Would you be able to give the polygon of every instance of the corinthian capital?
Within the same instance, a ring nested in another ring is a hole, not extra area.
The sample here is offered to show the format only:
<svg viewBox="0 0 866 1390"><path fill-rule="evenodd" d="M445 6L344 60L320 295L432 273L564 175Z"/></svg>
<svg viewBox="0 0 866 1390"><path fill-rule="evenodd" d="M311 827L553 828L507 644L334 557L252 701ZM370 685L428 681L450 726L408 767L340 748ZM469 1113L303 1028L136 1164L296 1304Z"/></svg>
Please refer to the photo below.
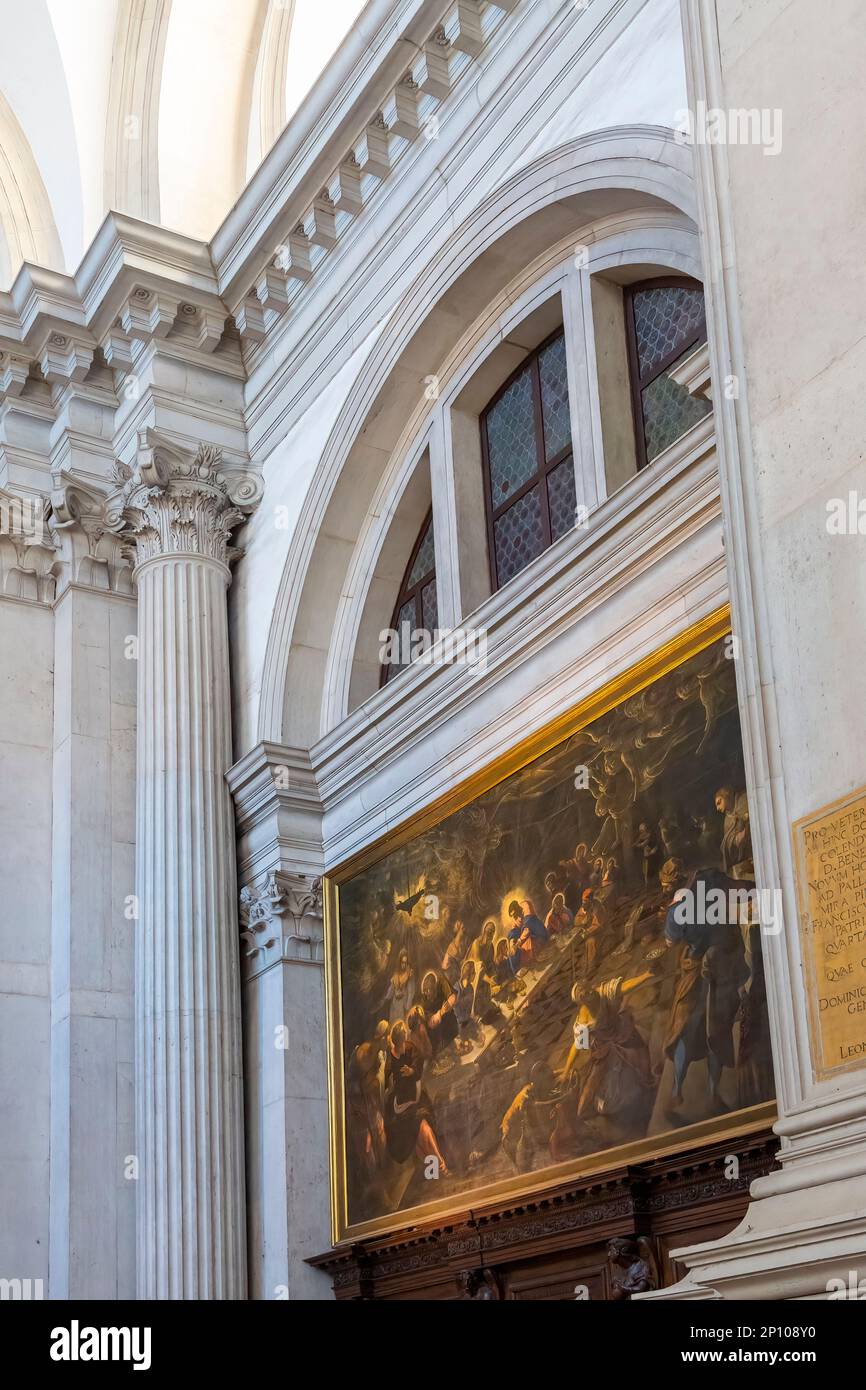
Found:
<svg viewBox="0 0 866 1390"><path fill-rule="evenodd" d="M241 552L230 545L232 532L259 503L263 490L261 481L255 474L223 471L220 448L202 443L195 452L181 448L149 429L141 433L134 467L117 462L113 471L117 487L106 504L106 524L134 547L138 563L163 555L197 554L229 565Z"/></svg>
<svg viewBox="0 0 866 1390"><path fill-rule="evenodd" d="M254 886L243 886L240 895L241 938L244 945L245 965L254 972L277 960L319 962L323 960L322 878L274 870L269 873L264 883Z"/></svg>

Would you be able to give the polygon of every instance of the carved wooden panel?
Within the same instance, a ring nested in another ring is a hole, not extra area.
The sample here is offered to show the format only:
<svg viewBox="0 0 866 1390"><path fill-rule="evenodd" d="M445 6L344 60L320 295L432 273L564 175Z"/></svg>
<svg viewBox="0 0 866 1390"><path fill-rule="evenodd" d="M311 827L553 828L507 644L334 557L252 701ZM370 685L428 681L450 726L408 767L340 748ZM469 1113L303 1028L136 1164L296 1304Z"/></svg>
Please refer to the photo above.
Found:
<svg viewBox="0 0 866 1390"><path fill-rule="evenodd" d="M736 1142L737 1165L731 1165L731 1139L640 1164L628 1165L558 1185L531 1200L467 1211L446 1224L430 1223L376 1239L340 1246L309 1261L331 1276L337 1299L418 1300L490 1299L549 1301L574 1300L576 1287L588 1302L613 1299L624 1280L628 1289L645 1276L658 1288L674 1283L686 1273L671 1251L724 1236L738 1224L747 1209L750 1182L772 1169L777 1142L768 1129L740 1137ZM611 1254L610 1241L620 1241L623 1257L618 1264Z"/></svg>

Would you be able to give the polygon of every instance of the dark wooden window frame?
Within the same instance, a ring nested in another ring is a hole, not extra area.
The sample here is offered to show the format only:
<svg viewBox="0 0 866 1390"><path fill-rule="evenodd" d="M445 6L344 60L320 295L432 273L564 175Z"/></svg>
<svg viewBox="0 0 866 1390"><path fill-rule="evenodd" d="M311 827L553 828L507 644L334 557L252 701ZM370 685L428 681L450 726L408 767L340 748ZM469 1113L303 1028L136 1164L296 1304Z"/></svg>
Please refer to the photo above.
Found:
<svg viewBox="0 0 866 1390"><path fill-rule="evenodd" d="M636 294L652 289L679 287L697 290L703 295L703 286L700 281L688 276L661 276L643 280L625 287L624 303L631 403L634 427L638 472L648 465L642 399L643 391L654 381L669 370L672 365L690 349L706 339L706 311L693 334L674 349L664 359L641 376L640 372L634 316L634 298Z"/></svg>
<svg viewBox="0 0 866 1390"><path fill-rule="evenodd" d="M552 544L547 481L549 475L569 456L573 456L574 444L573 439L550 459L546 460L539 361L541 353L560 337L564 337L564 326L560 326L525 357L488 402L480 416L481 444L488 540L489 569L492 588L495 593L502 586L498 578L495 547L495 523L525 495L541 484L541 516L545 542L542 553ZM532 367L533 396L537 469L534 474L499 506L494 506L487 428L487 418L492 410L518 377L524 373L528 366Z"/></svg>
<svg viewBox="0 0 866 1390"><path fill-rule="evenodd" d="M422 629L423 624L422 591L431 581L436 582L435 550L433 567L412 585L407 582L432 520L432 503L422 523L405 570L401 586L391 619L390 629L396 631L401 610L410 600L414 600L415 617L413 631ZM381 663L380 688L387 683L390 664Z"/></svg>

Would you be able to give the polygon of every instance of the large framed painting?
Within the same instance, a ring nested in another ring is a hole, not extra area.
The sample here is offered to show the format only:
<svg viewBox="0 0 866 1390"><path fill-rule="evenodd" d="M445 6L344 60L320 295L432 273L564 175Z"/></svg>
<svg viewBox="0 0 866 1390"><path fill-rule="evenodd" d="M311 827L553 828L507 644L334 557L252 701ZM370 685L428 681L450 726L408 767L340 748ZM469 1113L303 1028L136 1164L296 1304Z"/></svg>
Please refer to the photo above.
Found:
<svg viewBox="0 0 866 1390"><path fill-rule="evenodd" d="M326 879L334 1237L337 1243L539 1190L568 1177L765 1126L773 1111L773 1075L732 645L725 612L709 618L479 773L457 792Z"/></svg>

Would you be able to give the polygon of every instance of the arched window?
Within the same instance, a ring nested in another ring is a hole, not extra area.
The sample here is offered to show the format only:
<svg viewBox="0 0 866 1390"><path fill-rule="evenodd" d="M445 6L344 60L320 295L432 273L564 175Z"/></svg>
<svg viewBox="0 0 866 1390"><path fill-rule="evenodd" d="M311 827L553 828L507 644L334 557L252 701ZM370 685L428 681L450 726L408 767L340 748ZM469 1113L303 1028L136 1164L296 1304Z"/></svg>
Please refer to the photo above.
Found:
<svg viewBox="0 0 866 1390"><path fill-rule="evenodd" d="M409 560L392 617L391 628L398 636L398 659L382 663L381 685L383 685L409 664L413 633L426 632L431 642L438 627L438 608L436 586L433 519L431 510L425 519Z"/></svg>
<svg viewBox="0 0 866 1390"><path fill-rule="evenodd" d="M491 573L494 590L502 586L576 524L576 498L564 334L561 328L530 355L498 391L480 417Z"/></svg>
<svg viewBox="0 0 866 1390"><path fill-rule="evenodd" d="M707 338L703 290L697 281L683 277L653 279L629 286L625 295L626 323L638 469L651 462L712 409L710 402L703 397L692 396L686 387L679 385L669 373Z"/></svg>

